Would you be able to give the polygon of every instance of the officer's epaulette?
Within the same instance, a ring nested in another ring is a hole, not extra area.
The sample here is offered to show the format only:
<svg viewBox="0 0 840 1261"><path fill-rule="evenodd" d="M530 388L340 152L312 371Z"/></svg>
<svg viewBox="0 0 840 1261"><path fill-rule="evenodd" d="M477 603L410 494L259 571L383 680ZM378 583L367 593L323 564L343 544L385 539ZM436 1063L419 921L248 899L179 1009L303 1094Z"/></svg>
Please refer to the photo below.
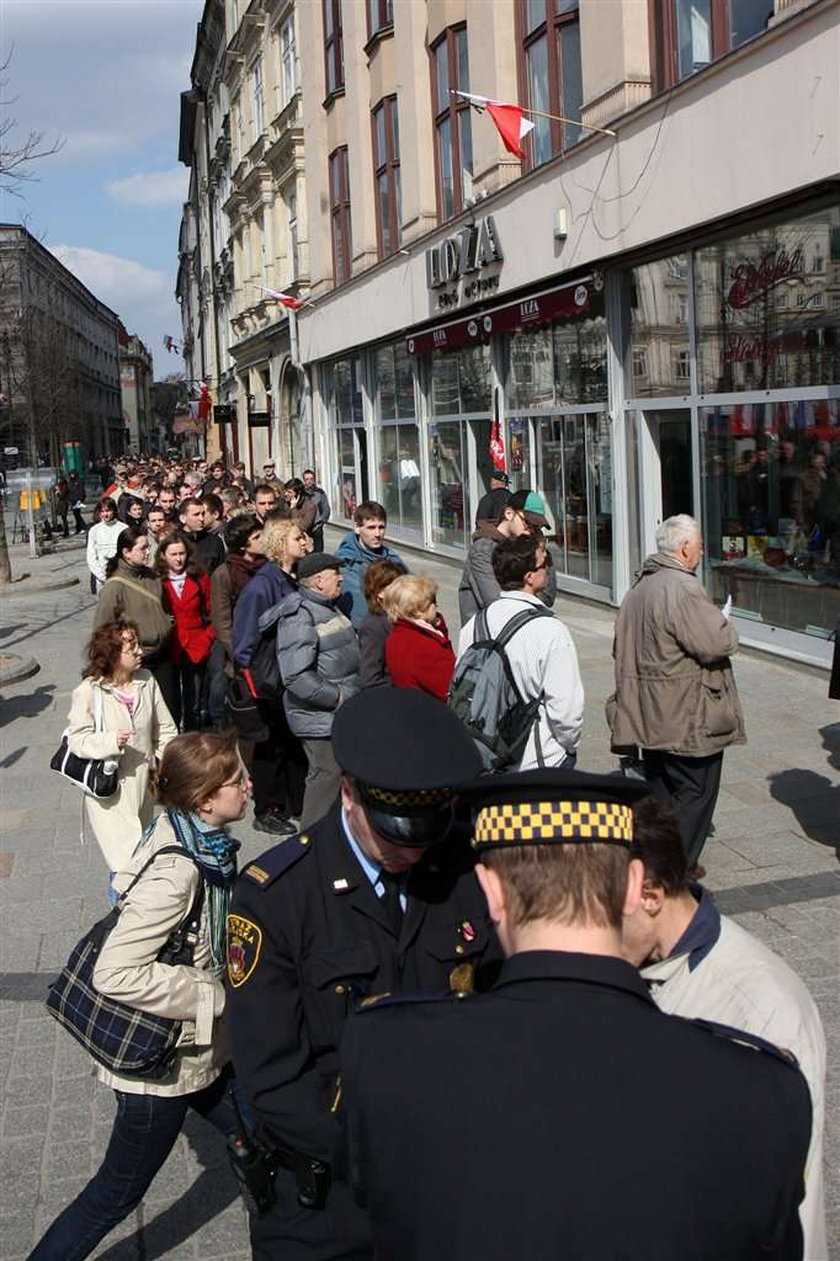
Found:
<svg viewBox="0 0 840 1261"><path fill-rule="evenodd" d="M782 1048L755 1034L720 1023L699 1018L694 1018L688 1022L700 1028L715 1036L731 1042L737 1042L767 1054L793 1068L799 1068L799 1061L792 1051Z"/></svg>
<svg viewBox="0 0 840 1261"><path fill-rule="evenodd" d="M276 846L261 856L258 861L250 863L242 872L243 877L249 879L263 889L267 889L274 881L288 870L309 850L312 839L308 833L302 833Z"/></svg>
<svg viewBox="0 0 840 1261"><path fill-rule="evenodd" d="M385 1008L424 1003L437 1003L451 1001L461 1001L473 995L464 991L443 990L445 991L425 991L392 993L388 992L369 996L360 1001L356 1009L359 1014Z"/></svg>

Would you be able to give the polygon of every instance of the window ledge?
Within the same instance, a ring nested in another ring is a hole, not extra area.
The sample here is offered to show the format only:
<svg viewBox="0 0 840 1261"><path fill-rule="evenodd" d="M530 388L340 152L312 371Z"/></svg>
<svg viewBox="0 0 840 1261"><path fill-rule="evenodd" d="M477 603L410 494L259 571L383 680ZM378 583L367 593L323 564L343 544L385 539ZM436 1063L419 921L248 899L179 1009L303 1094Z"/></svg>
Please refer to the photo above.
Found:
<svg viewBox="0 0 840 1261"><path fill-rule="evenodd" d="M363 51L369 60L372 56L378 46L383 40L393 37L394 31L394 26L392 22L381 27L371 35L367 42L363 47Z"/></svg>
<svg viewBox="0 0 840 1261"><path fill-rule="evenodd" d="M327 95L322 102L322 107L327 111L337 99L344 97L345 93L345 87L343 83Z"/></svg>

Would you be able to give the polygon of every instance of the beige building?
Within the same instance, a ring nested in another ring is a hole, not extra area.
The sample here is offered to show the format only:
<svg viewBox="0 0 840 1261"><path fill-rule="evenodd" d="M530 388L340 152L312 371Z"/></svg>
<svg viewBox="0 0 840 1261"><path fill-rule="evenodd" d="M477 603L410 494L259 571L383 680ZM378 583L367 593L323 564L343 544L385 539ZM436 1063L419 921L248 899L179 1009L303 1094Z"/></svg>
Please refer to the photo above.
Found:
<svg viewBox="0 0 840 1261"><path fill-rule="evenodd" d="M151 354L138 336L129 334L120 326L118 358L119 362L122 415L127 437L126 450L146 453L157 449L158 438L153 421L151 398L151 387L153 375L153 363Z"/></svg>
<svg viewBox="0 0 840 1261"><path fill-rule="evenodd" d="M233 341L241 447L250 402L287 475L312 456L339 521L366 497L386 504L390 534L435 552L462 556L492 467L490 432L498 426L512 485L537 488L548 505L560 586L602 601L620 602L664 515L687 510L702 519L706 538L705 581L721 603L731 593L744 640L823 662L840 609L840 6L831 0L315 0L296 6L228 0L225 75L231 102L231 223L235 285ZM476 112L460 91L534 110L522 158L508 150L488 111ZM295 21L299 94L290 115L278 101L283 21ZM279 148L306 164L296 182L299 262L294 269ZM295 281L312 300L294 320L262 297L267 287L287 291ZM282 398L291 381L304 388L300 408Z"/></svg>

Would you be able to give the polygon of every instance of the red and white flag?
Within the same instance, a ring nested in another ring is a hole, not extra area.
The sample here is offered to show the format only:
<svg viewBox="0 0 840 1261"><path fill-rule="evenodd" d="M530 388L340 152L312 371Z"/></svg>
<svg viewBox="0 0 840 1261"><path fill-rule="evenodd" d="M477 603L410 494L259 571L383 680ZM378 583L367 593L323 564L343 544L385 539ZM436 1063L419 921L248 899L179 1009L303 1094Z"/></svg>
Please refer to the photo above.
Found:
<svg viewBox="0 0 840 1261"><path fill-rule="evenodd" d="M506 468L504 441L501 426L499 419L494 419L491 424L491 428L489 444L489 451L494 469L504 472Z"/></svg>
<svg viewBox="0 0 840 1261"><path fill-rule="evenodd" d="M499 102L479 95L458 91L455 94L469 101L472 106L480 112L486 110L494 122L506 149L520 158L526 157L521 144L536 124L525 118L523 109L516 104Z"/></svg>
<svg viewBox="0 0 840 1261"><path fill-rule="evenodd" d="M302 308L306 304L306 300L295 298L294 296L259 285L255 286L269 296L273 298L292 311L296 311Z"/></svg>

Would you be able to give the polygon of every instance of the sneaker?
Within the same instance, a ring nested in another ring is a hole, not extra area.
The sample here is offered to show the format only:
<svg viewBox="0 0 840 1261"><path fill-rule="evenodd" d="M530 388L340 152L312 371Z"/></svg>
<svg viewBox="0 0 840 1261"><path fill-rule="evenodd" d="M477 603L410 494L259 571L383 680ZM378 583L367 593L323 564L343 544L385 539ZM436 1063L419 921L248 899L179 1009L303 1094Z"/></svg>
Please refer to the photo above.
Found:
<svg viewBox="0 0 840 1261"><path fill-rule="evenodd" d="M269 810L261 815L255 815L253 823L254 830L278 836L289 836L295 833L297 829L287 820Z"/></svg>

